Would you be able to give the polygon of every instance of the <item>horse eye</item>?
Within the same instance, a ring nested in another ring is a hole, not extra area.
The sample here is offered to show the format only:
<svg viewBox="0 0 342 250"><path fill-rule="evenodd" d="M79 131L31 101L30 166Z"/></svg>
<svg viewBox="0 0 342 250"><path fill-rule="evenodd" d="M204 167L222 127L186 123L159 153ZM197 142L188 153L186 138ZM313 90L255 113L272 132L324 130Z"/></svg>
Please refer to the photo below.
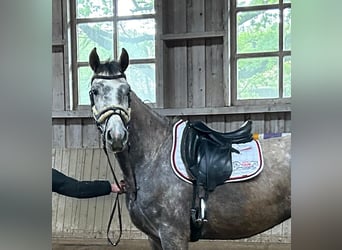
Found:
<svg viewBox="0 0 342 250"><path fill-rule="evenodd" d="M96 89L92 89L91 91L93 95L98 95L98 90Z"/></svg>

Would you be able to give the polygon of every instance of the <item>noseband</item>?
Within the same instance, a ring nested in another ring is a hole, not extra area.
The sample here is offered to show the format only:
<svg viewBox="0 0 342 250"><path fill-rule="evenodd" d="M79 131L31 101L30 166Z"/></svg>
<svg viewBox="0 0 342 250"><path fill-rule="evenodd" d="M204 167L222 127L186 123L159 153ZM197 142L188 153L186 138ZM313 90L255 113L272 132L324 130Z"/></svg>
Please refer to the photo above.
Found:
<svg viewBox="0 0 342 250"><path fill-rule="evenodd" d="M130 120L130 114L131 110L130 107L126 109L120 105L111 105L99 110L96 109L94 101L94 92L90 89L89 94L91 105L92 114L98 128L101 132L104 132L100 125L110 118L113 115L118 115L121 119L125 127L127 128ZM121 74L113 76L105 76L97 75L93 76L91 81L92 83L94 79L99 79L110 80L122 78L126 79L125 73L121 73Z"/></svg>

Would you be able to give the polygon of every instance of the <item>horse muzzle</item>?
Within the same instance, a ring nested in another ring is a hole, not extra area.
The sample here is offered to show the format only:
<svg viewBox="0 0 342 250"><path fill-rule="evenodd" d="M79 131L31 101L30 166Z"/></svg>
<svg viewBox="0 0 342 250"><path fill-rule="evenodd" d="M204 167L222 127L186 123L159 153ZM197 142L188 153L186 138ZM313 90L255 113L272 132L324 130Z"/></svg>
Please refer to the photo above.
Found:
<svg viewBox="0 0 342 250"><path fill-rule="evenodd" d="M108 149L114 152L119 152L124 150L127 144L128 138L128 131L125 129L119 131L114 129L110 129L104 132L106 133L102 136L105 136L105 145L107 148Z"/></svg>

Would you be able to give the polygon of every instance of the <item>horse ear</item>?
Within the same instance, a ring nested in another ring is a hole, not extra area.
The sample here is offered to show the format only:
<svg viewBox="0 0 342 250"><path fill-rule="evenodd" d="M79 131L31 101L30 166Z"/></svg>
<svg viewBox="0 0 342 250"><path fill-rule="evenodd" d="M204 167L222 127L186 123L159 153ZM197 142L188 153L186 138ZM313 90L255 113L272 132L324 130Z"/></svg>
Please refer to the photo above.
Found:
<svg viewBox="0 0 342 250"><path fill-rule="evenodd" d="M129 56L127 52L124 48L122 48L122 52L120 56L119 62L121 67L122 72L124 72L128 66L129 62Z"/></svg>
<svg viewBox="0 0 342 250"><path fill-rule="evenodd" d="M96 46L91 52L89 56L89 62L90 66L95 73L98 68L100 64L100 60L98 55L96 51Z"/></svg>

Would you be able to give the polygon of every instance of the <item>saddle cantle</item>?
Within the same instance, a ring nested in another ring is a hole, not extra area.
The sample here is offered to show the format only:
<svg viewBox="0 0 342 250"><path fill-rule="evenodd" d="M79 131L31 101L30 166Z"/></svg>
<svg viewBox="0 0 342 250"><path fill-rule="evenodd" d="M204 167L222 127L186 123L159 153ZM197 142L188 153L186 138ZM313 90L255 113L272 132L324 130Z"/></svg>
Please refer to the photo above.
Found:
<svg viewBox="0 0 342 250"><path fill-rule="evenodd" d="M181 156L185 165L190 172L193 178L193 198L190 219L190 226L191 230L190 241L196 241L201 238L201 230L203 223L207 221L206 216L206 202L210 192L214 191L217 186L225 183L232 173L232 152L239 153L237 149L233 148L231 144L247 143L253 139L251 131L252 125L252 121L247 121L238 129L234 131L226 133L222 133L211 129L202 122L192 122L188 121L184 129L181 144Z"/></svg>
<svg viewBox="0 0 342 250"><path fill-rule="evenodd" d="M231 152L239 153L239 151L232 147L232 144L246 143L253 139L251 131L252 125L252 121L247 121L238 129L231 132L223 133L213 130L202 122L191 122L189 121L184 130L181 145L181 155L185 165L190 172L197 183L195 184L202 186L205 190L212 191L214 190L216 186L223 184L232 173Z"/></svg>

